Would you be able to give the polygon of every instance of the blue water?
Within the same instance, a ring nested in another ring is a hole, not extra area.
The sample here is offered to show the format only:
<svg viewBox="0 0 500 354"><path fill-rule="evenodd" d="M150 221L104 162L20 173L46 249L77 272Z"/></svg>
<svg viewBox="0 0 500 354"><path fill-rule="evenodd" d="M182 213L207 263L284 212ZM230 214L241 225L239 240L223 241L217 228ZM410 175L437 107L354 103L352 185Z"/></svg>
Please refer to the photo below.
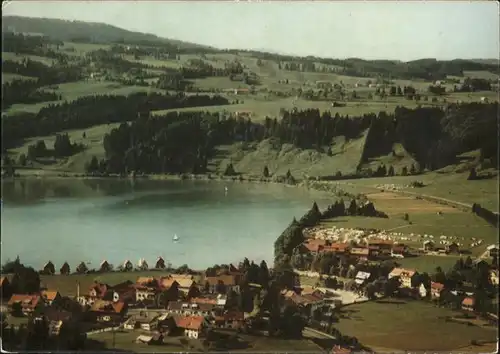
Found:
<svg viewBox="0 0 500 354"><path fill-rule="evenodd" d="M307 211L315 199L321 207L330 201L321 194L297 188L270 184L230 183L191 181L178 182L154 181L143 181L131 184L127 181L86 181L65 179L46 181L30 180L3 183L3 205L1 231L3 261L20 256L22 262L38 268L51 259L57 268L67 260L72 268L82 261L89 262L95 268L104 259L117 266L127 259L137 262L141 258L145 258L151 266L159 255L176 266L187 264L192 268L199 269L215 264L237 262L244 257L258 261L263 260L272 261L274 241L294 217L299 217ZM173 242L174 233L178 235L179 241Z"/></svg>

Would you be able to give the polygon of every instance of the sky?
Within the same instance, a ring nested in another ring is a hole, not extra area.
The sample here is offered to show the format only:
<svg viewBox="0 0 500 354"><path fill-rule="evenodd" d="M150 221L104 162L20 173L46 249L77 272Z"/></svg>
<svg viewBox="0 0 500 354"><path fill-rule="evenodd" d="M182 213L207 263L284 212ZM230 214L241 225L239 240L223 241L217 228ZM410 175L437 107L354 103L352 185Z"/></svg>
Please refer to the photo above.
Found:
<svg viewBox="0 0 500 354"><path fill-rule="evenodd" d="M457 59L499 58L499 6L497 1L309 1L275 1L271 2L255 1L127 1L42 1L15 0L3 5L2 16L12 15L55 18L105 23L129 30L155 34L159 36L222 48L264 50L287 54L333 58L393 59L406 61L423 58Z"/></svg>

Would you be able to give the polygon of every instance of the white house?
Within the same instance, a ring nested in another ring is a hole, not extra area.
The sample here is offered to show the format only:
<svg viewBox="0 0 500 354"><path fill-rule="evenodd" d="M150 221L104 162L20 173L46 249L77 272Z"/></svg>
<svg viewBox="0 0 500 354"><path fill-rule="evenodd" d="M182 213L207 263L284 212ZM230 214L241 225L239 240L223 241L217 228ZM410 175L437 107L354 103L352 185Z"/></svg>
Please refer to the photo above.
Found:
<svg viewBox="0 0 500 354"><path fill-rule="evenodd" d="M359 285L361 285L365 283L370 278L371 274L367 272L365 272L359 271L356 275L355 279L355 283Z"/></svg>
<svg viewBox="0 0 500 354"><path fill-rule="evenodd" d="M190 316L186 317L175 317L175 322L177 327L184 330L184 335L189 338L197 339L201 337L205 334L207 329L209 325L208 321L202 316Z"/></svg>

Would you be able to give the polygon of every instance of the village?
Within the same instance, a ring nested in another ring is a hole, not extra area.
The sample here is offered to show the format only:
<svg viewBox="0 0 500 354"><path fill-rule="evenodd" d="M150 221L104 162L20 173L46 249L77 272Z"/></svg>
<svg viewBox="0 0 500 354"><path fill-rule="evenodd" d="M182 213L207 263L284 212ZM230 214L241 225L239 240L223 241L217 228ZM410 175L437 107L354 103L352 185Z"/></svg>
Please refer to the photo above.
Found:
<svg viewBox="0 0 500 354"><path fill-rule="evenodd" d="M283 329L273 336L292 336L294 330L300 338L306 330L322 332L327 338L341 338L330 348L331 352L347 352L361 349L357 340L347 340L332 329L342 308L351 304L391 297L401 297L426 300L479 316L496 323L498 318L483 297L491 297L498 285L498 269L482 260L475 262L457 257L457 266L468 279L453 279L453 274L438 271L433 275L397 266L394 260L436 251L444 255L460 254L460 243L452 239L441 247L435 246L432 235L412 235L422 246L409 247L399 241L409 239L399 233L382 233L374 231L336 228L314 228L304 229L305 242L295 249L291 262L294 269L287 272L269 270L264 262L259 266L246 260L238 265L214 266L202 272L166 273L166 262L160 256L151 269L143 258L135 265L127 259L115 271L106 259L94 271L81 262L72 274L66 261L56 275L56 266L49 260L36 275L44 277L44 282L38 284L39 291L19 292L24 267L17 259L17 274L2 275L1 281L3 338L15 337L37 323L45 322L48 338L72 335L69 349L99 335L112 333L113 347L116 335L126 335L134 345L155 346L170 345L174 339L191 349L209 350L219 348L228 332L235 338L239 335L271 336L270 326L272 309L268 296L272 289L278 292L281 305L302 318L287 335ZM105 275L120 272L125 280L113 285L95 280L89 287L82 287L79 278L74 280L75 293L72 297L56 288L48 288L43 284L51 277L68 281L77 276ZM485 258L498 259L498 245L491 245ZM478 284L485 281L481 290L487 294L478 295ZM487 279L481 278L487 272Z"/></svg>

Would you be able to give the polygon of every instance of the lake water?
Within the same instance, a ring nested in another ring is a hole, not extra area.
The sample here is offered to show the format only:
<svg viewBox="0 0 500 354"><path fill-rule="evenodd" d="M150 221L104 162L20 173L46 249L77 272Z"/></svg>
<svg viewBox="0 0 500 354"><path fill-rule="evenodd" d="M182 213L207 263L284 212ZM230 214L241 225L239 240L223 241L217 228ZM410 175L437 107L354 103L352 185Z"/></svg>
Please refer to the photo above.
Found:
<svg viewBox="0 0 500 354"><path fill-rule="evenodd" d="M67 260L73 270L80 261L90 262L92 267L97 267L104 258L116 266L128 259L135 263L143 256L152 267L159 255L175 266L186 264L197 270L215 264L238 262L244 257L254 260L272 262L274 241L293 218L302 216L316 200L321 208L331 201L323 194L283 185L194 181L139 181L117 180L36 179L30 180L4 181L1 188L3 198L1 232L3 262L19 255L22 262L38 269L49 260L53 261L57 269ZM179 242L172 242L175 234L179 237Z"/></svg>

